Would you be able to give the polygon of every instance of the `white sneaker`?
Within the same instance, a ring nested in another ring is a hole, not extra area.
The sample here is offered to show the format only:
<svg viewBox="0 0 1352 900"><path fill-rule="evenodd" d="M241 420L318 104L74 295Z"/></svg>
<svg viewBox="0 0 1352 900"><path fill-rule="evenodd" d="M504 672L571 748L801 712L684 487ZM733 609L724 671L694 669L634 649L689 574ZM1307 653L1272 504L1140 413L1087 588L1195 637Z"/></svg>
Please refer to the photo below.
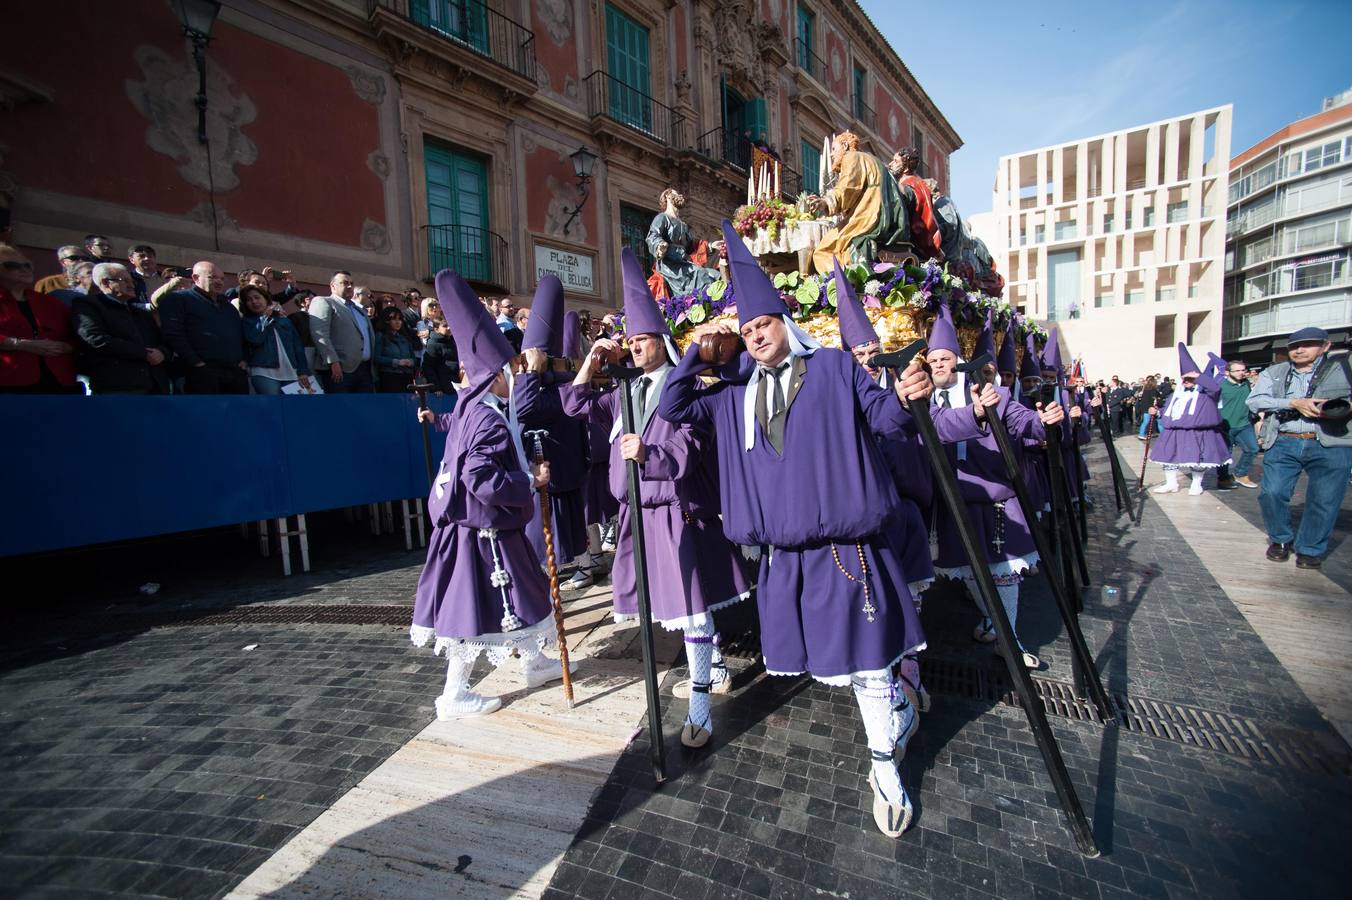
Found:
<svg viewBox="0 0 1352 900"><path fill-rule="evenodd" d="M872 810L875 824L882 833L891 838L899 838L911 824L913 810L904 788L901 788L899 801L891 801L885 796L880 788L872 770L868 778L868 782L874 793Z"/></svg>
<svg viewBox="0 0 1352 900"><path fill-rule="evenodd" d="M907 746L919 728L919 716L915 705L908 702L903 706L894 707L892 711L892 732L895 736L893 742L900 759L904 759Z"/></svg>
<svg viewBox="0 0 1352 900"><path fill-rule="evenodd" d="M552 658L540 653L523 665L524 674L528 688L535 688L562 679L562 665L559 659ZM577 669L577 660L570 657L569 664L569 674L575 673Z"/></svg>
<svg viewBox="0 0 1352 900"><path fill-rule="evenodd" d="M476 693L467 691L454 699L444 696L437 697L435 703L437 718L442 721L453 719L487 715L501 708L501 700L496 697L485 697Z"/></svg>
<svg viewBox="0 0 1352 900"><path fill-rule="evenodd" d="M1177 485L1162 484L1152 489L1152 493L1159 494L1172 493L1176 493L1179 489Z"/></svg>

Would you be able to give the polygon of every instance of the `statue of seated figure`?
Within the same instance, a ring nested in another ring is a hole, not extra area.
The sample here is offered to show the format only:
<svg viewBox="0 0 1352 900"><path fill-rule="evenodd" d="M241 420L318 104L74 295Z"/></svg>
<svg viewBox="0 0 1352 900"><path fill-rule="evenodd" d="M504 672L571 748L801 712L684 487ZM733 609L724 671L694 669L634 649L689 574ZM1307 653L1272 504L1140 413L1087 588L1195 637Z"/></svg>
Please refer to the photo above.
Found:
<svg viewBox="0 0 1352 900"><path fill-rule="evenodd" d="M655 258L655 271L664 281L669 296L685 296L712 283L721 276L717 269L705 267L710 249L717 250L721 242L712 244L694 239L687 224L680 216L680 210L686 202L684 196L677 190L668 188L659 196L663 211L652 220L645 242Z"/></svg>
<svg viewBox="0 0 1352 900"><path fill-rule="evenodd" d="M813 201L814 214L840 217L841 224L823 234L813 252L813 267L819 274L832 271L832 258L846 265L862 260L876 260L879 246L907 243L910 237L909 221L896 182L890 177L877 157L859 150L859 137L848 130L833 137L829 163L837 178L825 195Z"/></svg>

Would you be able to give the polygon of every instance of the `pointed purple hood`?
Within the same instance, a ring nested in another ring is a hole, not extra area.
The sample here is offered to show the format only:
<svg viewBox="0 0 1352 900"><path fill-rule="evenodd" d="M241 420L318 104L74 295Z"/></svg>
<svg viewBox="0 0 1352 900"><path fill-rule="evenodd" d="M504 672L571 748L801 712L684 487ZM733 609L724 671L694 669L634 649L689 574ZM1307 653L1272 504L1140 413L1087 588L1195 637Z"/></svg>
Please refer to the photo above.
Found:
<svg viewBox="0 0 1352 900"><path fill-rule="evenodd" d="M843 349L847 350L879 340L878 336L869 319L853 287L843 272L837 260L833 259L833 271L836 287L837 320Z"/></svg>
<svg viewBox="0 0 1352 900"><path fill-rule="evenodd" d="M1041 378L1042 374L1039 362L1039 355L1036 345L1035 335L1030 329L1025 337L1025 353L1018 370L1018 375L1020 379L1027 377L1036 377Z"/></svg>
<svg viewBox="0 0 1352 900"><path fill-rule="evenodd" d="M570 310L564 313L563 322L562 349L561 356L571 359L579 359L583 357L580 317L576 311Z"/></svg>
<svg viewBox="0 0 1352 900"><path fill-rule="evenodd" d="M941 349L948 350L958 357L962 358L962 352L956 329L952 321L948 305L943 303L933 324L927 342L928 348L927 352Z"/></svg>
<svg viewBox="0 0 1352 900"><path fill-rule="evenodd" d="M549 273L539 280L530 309L530 313L522 343L522 349L540 349L554 357L562 356L562 331L564 308L563 286L556 276Z"/></svg>
<svg viewBox="0 0 1352 900"><path fill-rule="evenodd" d="M1005 330L1005 336L997 356L996 365L998 372L1004 372L1014 373L1018 372L1016 349L1015 326L1012 314Z"/></svg>
<svg viewBox="0 0 1352 900"><path fill-rule="evenodd" d="M991 313L987 311L984 323L975 345L973 353L973 359L978 359L984 354L989 354L994 362L996 355L993 332Z"/></svg>
<svg viewBox="0 0 1352 900"><path fill-rule="evenodd" d="M1050 330L1048 339L1042 354L1042 368L1055 370L1059 378L1063 371L1062 360L1060 349L1058 329L1054 327Z"/></svg>
<svg viewBox="0 0 1352 900"><path fill-rule="evenodd" d="M621 254L624 307L624 333L631 335L646 334L669 335L669 329L650 291L640 265L631 248L624 247Z"/></svg>
<svg viewBox="0 0 1352 900"><path fill-rule="evenodd" d="M462 396L458 402L466 402L482 393L514 355L513 349L494 319L468 284L457 274L448 270L437 273L435 281L436 294L443 313L452 333L460 363L464 370L470 387L469 396Z"/></svg>
<svg viewBox="0 0 1352 900"><path fill-rule="evenodd" d="M722 224L730 275L736 301L739 327L762 316L787 316L789 312L778 291L747 248L728 220L724 219Z"/></svg>
<svg viewBox="0 0 1352 900"><path fill-rule="evenodd" d="M1193 360L1188 351L1184 343L1180 342L1178 345L1180 376L1190 373L1194 373L1201 374L1202 370Z"/></svg>

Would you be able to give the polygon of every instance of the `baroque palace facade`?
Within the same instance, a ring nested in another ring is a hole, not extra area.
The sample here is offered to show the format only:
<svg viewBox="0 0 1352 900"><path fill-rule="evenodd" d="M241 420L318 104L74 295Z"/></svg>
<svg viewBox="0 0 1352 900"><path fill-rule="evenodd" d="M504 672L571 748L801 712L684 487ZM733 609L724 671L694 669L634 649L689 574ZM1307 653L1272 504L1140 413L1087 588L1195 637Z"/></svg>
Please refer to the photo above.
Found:
<svg viewBox="0 0 1352 900"><path fill-rule="evenodd" d="M823 138L847 127L884 160L902 146L918 146L928 173L947 189L949 156L962 141L854 0L225 0L206 45L206 142L198 136L198 69L175 2L130 0L93 6L61 29L64 43L79 50L80 66L57 63L41 41L23 42L0 65L0 186L19 242L43 272L55 270L54 248L95 232L110 236L120 255L133 243L153 243L165 264L213 258L229 272L269 263L294 270L301 281L322 286L341 267L378 291L428 282L444 266L462 271L483 292L528 299L543 271L559 273L576 305L609 308L619 295L619 246L641 245L663 189L676 186L688 199L684 215L698 237L715 238L719 220L745 201L749 141L768 143L783 160L782 192L816 189ZM11 12L18 33L43 34L51 25L40 5L25 4ZM588 157L595 159L585 180L577 172Z"/></svg>

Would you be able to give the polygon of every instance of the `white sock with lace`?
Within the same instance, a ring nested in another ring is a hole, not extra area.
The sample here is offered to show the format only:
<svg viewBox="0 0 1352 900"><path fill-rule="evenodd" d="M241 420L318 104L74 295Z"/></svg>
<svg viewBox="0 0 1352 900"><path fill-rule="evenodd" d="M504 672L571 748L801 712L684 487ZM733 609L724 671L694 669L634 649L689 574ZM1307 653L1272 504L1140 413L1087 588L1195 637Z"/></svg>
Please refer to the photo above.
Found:
<svg viewBox="0 0 1352 900"><path fill-rule="evenodd" d="M874 778L885 797L890 801L898 801L904 793L898 772L892 757L895 737L892 726L892 716L896 693L895 685L889 670L876 670L851 674L851 683L864 725L871 759Z"/></svg>
<svg viewBox="0 0 1352 900"><path fill-rule="evenodd" d="M542 661L543 655L539 647L534 642L517 647L517 652L519 657L521 669L523 673L528 673L531 669L540 665Z"/></svg>
<svg viewBox="0 0 1352 900"><path fill-rule="evenodd" d="M1165 486L1171 490L1176 490L1178 487L1178 470L1174 468L1167 468L1164 470L1165 476Z"/></svg>
<svg viewBox="0 0 1352 900"><path fill-rule="evenodd" d="M448 652L448 664L445 688L441 696L449 700L458 700L468 693L468 681L472 665L456 654Z"/></svg>
<svg viewBox="0 0 1352 900"><path fill-rule="evenodd" d="M687 721L712 732L709 691L711 686L710 674L714 649L714 629L711 622L686 628L684 635L685 648L690 672L691 686Z"/></svg>
<svg viewBox="0 0 1352 900"><path fill-rule="evenodd" d="M710 679L711 685L726 682L730 677L725 661L720 649L721 635L715 631L713 636L711 662Z"/></svg>

